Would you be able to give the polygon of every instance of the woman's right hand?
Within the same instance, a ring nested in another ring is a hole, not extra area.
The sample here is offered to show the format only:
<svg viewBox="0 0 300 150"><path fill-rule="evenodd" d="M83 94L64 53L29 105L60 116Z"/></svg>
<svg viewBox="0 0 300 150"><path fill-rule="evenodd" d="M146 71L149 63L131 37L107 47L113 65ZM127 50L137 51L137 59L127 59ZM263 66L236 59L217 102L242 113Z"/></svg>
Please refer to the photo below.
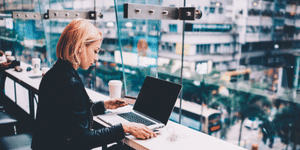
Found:
<svg viewBox="0 0 300 150"><path fill-rule="evenodd" d="M143 124L138 123L134 123L130 122L132 123L123 123L122 125L125 133L129 133L139 139L145 139L143 140L148 139L154 137L156 137L156 135L153 131Z"/></svg>

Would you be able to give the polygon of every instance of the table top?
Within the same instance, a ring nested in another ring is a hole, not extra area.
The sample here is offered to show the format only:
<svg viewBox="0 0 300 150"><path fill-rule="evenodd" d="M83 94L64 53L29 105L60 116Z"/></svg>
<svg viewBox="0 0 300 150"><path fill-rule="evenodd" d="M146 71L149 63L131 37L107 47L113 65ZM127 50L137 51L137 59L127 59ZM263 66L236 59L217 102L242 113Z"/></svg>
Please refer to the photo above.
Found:
<svg viewBox="0 0 300 150"><path fill-rule="evenodd" d="M177 150L197 150L201 149L208 150L244 150L244 148L238 146L214 137L208 135L204 133L197 131L169 120L166 126L158 131L157 137L150 139L146 140L142 140L138 139L131 135L127 135L123 141L123 142L132 147L136 149L148 149L159 150L164 149ZM129 105L124 107L113 110L108 111L119 112L117 111L123 112L132 109L132 105ZM96 117L98 116L94 116L94 121L95 121L107 127L110 126Z"/></svg>
<svg viewBox="0 0 300 150"><path fill-rule="evenodd" d="M13 69L15 68L7 69L4 71L11 77L15 77L13 78L18 79L18 82L23 82L21 83L25 84L33 90L38 92L39 85L42 79L42 73L41 71L34 73L33 70L32 70L28 72L26 70L27 67L31 67L31 65L29 65L23 62L21 62L21 65L20 65L23 70L22 72L17 72ZM85 88L92 101L108 100L109 98L109 96L107 96L89 89L87 88Z"/></svg>

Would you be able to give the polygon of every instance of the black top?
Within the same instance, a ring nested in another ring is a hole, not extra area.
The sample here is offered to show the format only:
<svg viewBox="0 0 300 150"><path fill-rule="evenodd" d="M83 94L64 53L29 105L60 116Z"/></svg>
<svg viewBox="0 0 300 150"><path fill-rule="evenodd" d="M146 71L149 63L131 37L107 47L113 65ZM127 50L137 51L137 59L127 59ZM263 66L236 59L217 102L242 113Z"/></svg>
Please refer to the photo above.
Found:
<svg viewBox="0 0 300 150"><path fill-rule="evenodd" d="M96 130L92 130L93 115L103 114L105 111L104 102L99 102L94 104L90 99L78 74L69 62L59 59L51 69L46 74L42 79L39 88L39 101L37 111L36 124L31 147L35 150L40 149L44 150L49 149L62 150L71 149L73 150L78 149L82 150L85 149L89 149L120 140L124 138L124 131L121 124L108 128L104 128Z"/></svg>

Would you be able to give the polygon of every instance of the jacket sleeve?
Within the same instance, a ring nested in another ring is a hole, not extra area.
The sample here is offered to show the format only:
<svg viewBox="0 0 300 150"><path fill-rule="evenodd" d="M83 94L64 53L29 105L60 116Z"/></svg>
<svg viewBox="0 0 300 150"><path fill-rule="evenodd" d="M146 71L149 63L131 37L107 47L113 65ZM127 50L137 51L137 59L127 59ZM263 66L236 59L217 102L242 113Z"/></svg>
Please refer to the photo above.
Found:
<svg viewBox="0 0 300 150"><path fill-rule="evenodd" d="M71 142L75 145L79 144L87 148L91 148L118 141L124 138L124 131L121 124L107 128L104 128L96 130L91 130L90 124L91 125L90 121L93 121L90 108L89 104L89 100L84 88L80 81L72 77L67 84L66 91L69 91L66 93L69 97L68 100L69 104L68 109L67 107L70 116L68 121L69 127L69 133L73 138ZM100 106L104 107L103 103L99 103L95 104L100 107ZM99 109L98 112L104 112L104 109Z"/></svg>
<svg viewBox="0 0 300 150"><path fill-rule="evenodd" d="M94 117L95 115L104 114L106 110L105 105L104 107L104 102L102 101L101 101L94 103L94 106L92 108L93 113Z"/></svg>

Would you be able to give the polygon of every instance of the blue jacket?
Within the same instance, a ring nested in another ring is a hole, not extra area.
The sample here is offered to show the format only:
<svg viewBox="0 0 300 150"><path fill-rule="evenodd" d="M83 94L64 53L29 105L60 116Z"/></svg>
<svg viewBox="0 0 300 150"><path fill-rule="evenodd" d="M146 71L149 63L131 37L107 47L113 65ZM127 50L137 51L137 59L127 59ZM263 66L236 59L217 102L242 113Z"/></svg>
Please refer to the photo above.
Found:
<svg viewBox="0 0 300 150"><path fill-rule="evenodd" d="M59 59L51 69L46 74L42 79L39 88L39 98L34 133L31 147L35 150L39 149L44 150L50 149L53 150L66 150L70 149L75 150L81 150L90 149L120 140L124 138L124 131L121 124L108 128L104 128L96 130L92 130L93 115L103 114L105 111L104 102L93 103L90 99L78 74L69 62Z"/></svg>

